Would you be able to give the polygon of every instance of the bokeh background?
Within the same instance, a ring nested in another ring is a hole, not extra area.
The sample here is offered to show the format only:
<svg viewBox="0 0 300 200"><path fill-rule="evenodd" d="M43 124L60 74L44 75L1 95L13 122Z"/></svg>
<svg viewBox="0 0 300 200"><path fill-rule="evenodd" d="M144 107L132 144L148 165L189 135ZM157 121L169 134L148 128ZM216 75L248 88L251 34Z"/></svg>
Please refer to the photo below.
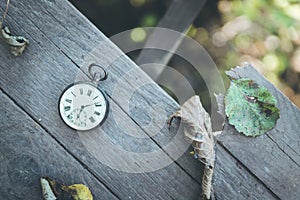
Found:
<svg viewBox="0 0 300 200"><path fill-rule="evenodd" d="M186 34L196 40L206 49L217 65L220 71L223 72L246 61L251 63L273 83L278 88L300 108L300 5L299 0L237 0L231 1L219 0L207 0L203 8L189 28L186 32ZM167 0L69 0L105 34L109 37L116 34L129 29L135 29L131 39L135 42L139 42L147 38L141 28L156 26L167 10L172 1ZM168 65L177 69L183 73L191 82L196 92L202 96L207 96L207 90L201 77L195 76L186 63L178 57L174 56ZM134 60L138 56L139 52L134 52L128 55ZM209 100L203 103L209 108Z"/></svg>

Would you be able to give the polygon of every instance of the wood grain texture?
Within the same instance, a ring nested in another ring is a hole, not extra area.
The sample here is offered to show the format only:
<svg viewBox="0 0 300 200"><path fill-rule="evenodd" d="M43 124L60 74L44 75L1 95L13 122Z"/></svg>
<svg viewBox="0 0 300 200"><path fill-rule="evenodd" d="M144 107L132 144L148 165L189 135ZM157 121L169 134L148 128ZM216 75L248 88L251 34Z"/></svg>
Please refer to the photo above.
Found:
<svg viewBox="0 0 300 200"><path fill-rule="evenodd" d="M100 32L84 18L79 14L74 16L74 11L66 9L65 8L70 6L67 2L61 1L55 3L44 3L42 8L38 7L34 1L29 1L24 5L17 5L16 15L23 15L22 9L36 10L36 12L26 14L34 23L42 32L41 34L45 33L50 40L52 42L77 65L86 67L91 62L96 62L104 66L108 66L109 77L108 84L104 81L101 87L111 96L115 93L120 92L117 94L123 98L116 97L112 97L117 104L123 109L127 110L128 115L137 123L141 126L144 125L143 130L150 135L155 135L154 140L161 146L167 144L174 137L174 133L170 132L164 124L169 115L177 109L178 105L160 88L135 65ZM197 166L189 166L190 173L195 179L199 180L200 174ZM69 82L75 80L76 72L72 71L69 75ZM193 158L184 156L182 165L190 162ZM160 110L152 109L157 107L165 109L164 116ZM163 129L159 130L157 134L152 131L159 129L163 124ZM53 62L52 68L62 64ZM135 106L130 108L130 112L126 108L128 104ZM130 92L132 88L135 88L133 96ZM55 72L57 77L61 72ZM151 126L147 126L151 120L152 122ZM68 85L66 82L61 85ZM32 30L32 34L36 31ZM62 59L61 63L65 63ZM118 89L122 90L116 91Z"/></svg>
<svg viewBox="0 0 300 200"><path fill-rule="evenodd" d="M23 199L42 200L42 192L39 180L41 176L48 176L60 182L68 185L76 183L82 183L87 185L91 190L93 194L98 199L118 199L102 183L96 180L94 176L80 165L80 163L67 153L58 143L24 112L17 107L14 102L10 100L7 96L0 91L0 108L1 112L0 119L0 175L1 186L0 193L1 199Z"/></svg>
<svg viewBox="0 0 300 200"><path fill-rule="evenodd" d="M139 68L130 60L100 32L79 13L75 14L74 9L65 9L71 6L68 2L62 1L50 2L45 0L39 3L44 6L37 5L35 1L29 1L25 4L19 3L14 11L17 16L26 15L29 19L40 30L43 35L47 36L51 42L78 66L84 68L91 62L95 62L103 66L108 67L109 76L109 84L103 83L102 86L106 92L110 95L119 106L126 110L129 116L139 124L148 135L155 135L154 139L161 147L168 143L174 137L174 133L170 132L164 124L169 115L177 109L178 105L156 84ZM183 157L180 165L190 170L188 172L194 179L199 180L200 174L197 166L184 166L193 159L190 157ZM76 74L73 70L73 75L69 80L74 81ZM26 10L35 10L35 12L26 13ZM53 66L62 65L59 63L52 63ZM134 105L130 110L126 107L129 105ZM134 88L134 95L131 97L132 88ZM112 96L117 93L121 98ZM172 155L173 150L166 150ZM179 156L172 156L176 160ZM32 29L32 34L36 31ZM19 21L23 21L21 17Z"/></svg>
<svg viewBox="0 0 300 200"><path fill-rule="evenodd" d="M136 174L132 173L124 173L110 168L99 161L89 153L76 132L66 127L61 120L57 112L57 104L59 95L66 86L74 81L76 75L81 73L79 69L52 42L45 37L43 39L43 33L29 20L18 13L18 8L13 5L11 11L22 18L21 23L29 25L26 30L29 34L24 34L31 40L31 46L22 57L13 58L3 45L1 48L1 60L5 60L5 63L1 64L1 71L3 75L1 78L1 87L8 93L36 120L41 120L40 124L52 135L64 145L72 154L83 162L89 170L95 174L101 180L122 199L129 197L139 199L169 199L183 197L194 199L201 193L199 184L194 180L183 170L174 163L165 153L161 154L162 159L170 159L171 165L165 168L149 174L145 173ZM112 111L110 116L102 128L104 133L110 136L110 140L123 146L128 150L145 151L160 149L148 135L142 140L124 140L125 132L128 129L141 135L145 135L144 131L125 113L110 99ZM126 123L127 129L121 130L122 126L117 126L113 117L113 113L117 113L117 117L122 118ZM25 30L16 24L10 23L13 30ZM124 158L123 165L131 160ZM11 85L16 79L18 84ZM46 15L43 13L39 20ZM114 72L109 71L111 76Z"/></svg>
<svg viewBox="0 0 300 200"><path fill-rule="evenodd" d="M237 77L247 77L253 80L259 84L267 88L274 96L277 100L280 111L280 117L274 129L270 131L266 134L255 138L249 138L237 133L233 127L227 125L225 128L224 134L221 138L221 143L257 177L280 198L285 199L296 199L300 196L300 192L298 189L300 186L300 138L299 134L300 124L300 110L295 105L290 102L288 98L279 91L269 82L264 78L249 64L245 64L245 66L243 67L236 68L230 73Z"/></svg>
<svg viewBox="0 0 300 200"><path fill-rule="evenodd" d="M105 185L120 199L196 199L200 196L201 164L188 155L187 144L183 141L181 132L175 127L169 131L164 123L169 115L180 107L140 69L71 5L66 1L48 1L44 0L36 1L30 0L26 2L12 2L8 19L9 25L14 32L30 39L30 45L22 56L16 58L12 56L5 45L0 45L1 72L0 87L13 100L52 137L72 156L78 160L84 167ZM88 80L83 72L91 62L95 62L106 67L110 77L104 82L100 86L107 94L111 107L108 118L99 131L82 134L68 128L61 120L58 114L57 107L59 95L67 85L78 80ZM264 188L262 194L269 196L268 191L259 181L254 185L247 182L256 180L246 169L241 170L242 178L238 172L229 182L225 179L235 168L234 161L222 166L223 173L216 172L218 179L233 184L232 188L238 188L240 181L244 177L250 178L242 182L245 186L247 193L242 195L255 196L256 188ZM126 157L121 156L111 149L100 149L107 141L128 152L135 152L139 154L158 151L162 152L156 156L145 156L136 162L136 157L132 156ZM151 172L143 173L129 173L115 169L104 163L111 161L125 168L144 169L149 166ZM163 161L171 162L165 168L152 171L148 160L155 164ZM233 196L237 194L220 183L217 191ZM177 150L182 154L178 155L173 151ZM174 138L178 138L177 142L171 142ZM65 176L63 180L69 180ZM220 160L224 159L220 155Z"/></svg>
<svg viewBox="0 0 300 200"><path fill-rule="evenodd" d="M233 199L266 199L270 200L279 198L275 196L252 176L242 164L238 161L232 157L228 153L223 147L217 144L216 151L216 159L215 172L213 178L213 186L215 194L216 199L228 200Z"/></svg>

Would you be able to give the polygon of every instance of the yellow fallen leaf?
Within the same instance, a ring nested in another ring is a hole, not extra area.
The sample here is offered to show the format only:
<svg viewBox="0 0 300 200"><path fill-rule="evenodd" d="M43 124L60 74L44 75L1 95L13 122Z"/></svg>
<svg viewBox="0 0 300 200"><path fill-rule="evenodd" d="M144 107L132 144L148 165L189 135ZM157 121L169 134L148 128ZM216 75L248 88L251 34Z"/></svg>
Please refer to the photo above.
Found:
<svg viewBox="0 0 300 200"><path fill-rule="evenodd" d="M82 184L76 184L68 186L63 186L62 189L70 193L74 199L75 200L93 200L93 197L91 192L88 187Z"/></svg>

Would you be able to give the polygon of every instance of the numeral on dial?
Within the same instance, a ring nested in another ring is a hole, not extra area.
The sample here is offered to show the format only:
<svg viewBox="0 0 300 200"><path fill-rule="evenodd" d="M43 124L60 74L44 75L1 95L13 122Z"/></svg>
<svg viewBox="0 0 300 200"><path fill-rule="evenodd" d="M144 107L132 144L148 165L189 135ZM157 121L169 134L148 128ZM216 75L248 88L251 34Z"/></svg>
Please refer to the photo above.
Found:
<svg viewBox="0 0 300 200"><path fill-rule="evenodd" d="M93 101L94 100L99 97L98 96L94 97Z"/></svg>
<svg viewBox="0 0 300 200"><path fill-rule="evenodd" d="M68 111L72 108L69 106L65 106L64 109L66 111Z"/></svg>
<svg viewBox="0 0 300 200"><path fill-rule="evenodd" d="M64 100L69 103L72 103L72 101L73 100L69 99Z"/></svg>
<svg viewBox="0 0 300 200"><path fill-rule="evenodd" d="M96 120L92 117L90 117L89 119L93 124L95 121Z"/></svg>
<svg viewBox="0 0 300 200"><path fill-rule="evenodd" d="M95 105L97 107L99 107L103 105L99 102L96 102Z"/></svg>
<svg viewBox="0 0 300 200"><path fill-rule="evenodd" d="M90 96L91 96L92 92L91 90L88 90L87 95Z"/></svg>
<svg viewBox="0 0 300 200"><path fill-rule="evenodd" d="M100 113L96 111L93 113L99 116L101 113Z"/></svg>

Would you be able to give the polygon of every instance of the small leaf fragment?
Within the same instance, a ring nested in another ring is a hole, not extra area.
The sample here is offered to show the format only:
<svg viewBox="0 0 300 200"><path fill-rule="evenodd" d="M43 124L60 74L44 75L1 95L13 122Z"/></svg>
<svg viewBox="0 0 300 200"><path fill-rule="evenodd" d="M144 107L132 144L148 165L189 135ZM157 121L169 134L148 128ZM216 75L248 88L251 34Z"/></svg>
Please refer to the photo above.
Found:
<svg viewBox="0 0 300 200"><path fill-rule="evenodd" d="M217 112L219 113L223 120L224 122L226 117L225 111L225 107L224 102L225 95L221 93L222 94L214 94L217 102L218 110Z"/></svg>
<svg viewBox="0 0 300 200"><path fill-rule="evenodd" d="M274 128L279 117L279 110L276 106L277 101L271 93L264 87L260 86L252 80L245 78L238 79L232 79L230 86L226 94L225 99L225 113L228 118L229 124L233 125L237 131L246 135L247 136L256 136L261 135Z"/></svg>
<svg viewBox="0 0 300 200"><path fill-rule="evenodd" d="M56 200L57 198L53 191L50 183L47 179L46 177L42 177L41 179L40 177L41 188L42 186L42 192L44 200Z"/></svg>

